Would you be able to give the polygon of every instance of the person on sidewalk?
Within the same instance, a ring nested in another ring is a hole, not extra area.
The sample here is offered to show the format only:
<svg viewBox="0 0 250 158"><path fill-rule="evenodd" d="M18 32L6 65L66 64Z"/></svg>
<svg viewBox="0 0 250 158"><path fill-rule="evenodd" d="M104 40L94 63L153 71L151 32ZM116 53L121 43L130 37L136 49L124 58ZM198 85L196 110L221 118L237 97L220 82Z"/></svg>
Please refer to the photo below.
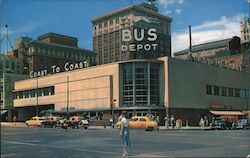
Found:
<svg viewBox="0 0 250 158"><path fill-rule="evenodd" d="M127 113L123 113L123 118L121 120L121 124L120 135L122 140L123 146L123 156L128 156L128 147L132 145L130 143L129 128L129 122Z"/></svg>
<svg viewBox="0 0 250 158"><path fill-rule="evenodd" d="M200 119L199 126L202 128L204 128L204 119L201 117Z"/></svg>
<svg viewBox="0 0 250 158"><path fill-rule="evenodd" d="M173 129L175 125L175 119L173 115L172 114L170 120L172 128Z"/></svg>
<svg viewBox="0 0 250 158"><path fill-rule="evenodd" d="M169 128L169 120L170 120L168 115L166 115L165 119L164 117L165 123L166 128Z"/></svg>
<svg viewBox="0 0 250 158"><path fill-rule="evenodd" d="M17 118L14 114L13 121L16 126L16 122Z"/></svg>

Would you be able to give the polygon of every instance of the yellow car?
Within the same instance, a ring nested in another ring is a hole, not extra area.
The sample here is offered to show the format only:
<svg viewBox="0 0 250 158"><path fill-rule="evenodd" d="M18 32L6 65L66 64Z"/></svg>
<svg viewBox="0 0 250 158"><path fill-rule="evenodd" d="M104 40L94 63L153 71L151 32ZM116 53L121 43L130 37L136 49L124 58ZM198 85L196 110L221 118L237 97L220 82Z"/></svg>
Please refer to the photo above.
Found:
<svg viewBox="0 0 250 158"><path fill-rule="evenodd" d="M42 123L46 121L46 119L42 117L36 117L38 116L34 117L33 117L29 120L28 120L25 122L28 127L31 126L37 126L35 127L41 126L44 124Z"/></svg>
<svg viewBox="0 0 250 158"><path fill-rule="evenodd" d="M129 124L129 127L132 129L144 129L148 131L148 130L152 131L153 130L158 129L158 125L157 122L150 120L148 117L144 116L133 116L135 117L131 117Z"/></svg>

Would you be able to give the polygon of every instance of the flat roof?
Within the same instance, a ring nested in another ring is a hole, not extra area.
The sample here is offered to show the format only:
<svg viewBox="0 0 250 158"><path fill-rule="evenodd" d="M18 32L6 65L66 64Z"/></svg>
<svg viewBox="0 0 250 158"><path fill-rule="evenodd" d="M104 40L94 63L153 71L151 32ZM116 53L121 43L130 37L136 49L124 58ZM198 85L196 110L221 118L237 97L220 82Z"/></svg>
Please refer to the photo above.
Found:
<svg viewBox="0 0 250 158"><path fill-rule="evenodd" d="M59 34L51 32L38 36L38 38L36 39L41 40L50 36L57 36L65 38L69 38L74 40L78 40L78 38L69 36L67 35Z"/></svg>
<svg viewBox="0 0 250 158"><path fill-rule="evenodd" d="M100 20L104 20L106 18L110 18L108 17L113 16L120 13L134 9L137 10L146 12L151 14L162 18L167 20L172 21L172 18L170 17L159 13L145 8L141 6L143 4L139 4L137 5L130 5L126 7L121 8L105 14L100 16L98 16L93 19L92 18L92 23L95 23Z"/></svg>
<svg viewBox="0 0 250 158"><path fill-rule="evenodd" d="M192 51L195 52L203 50L207 50L210 49L223 47L227 46L229 41L233 39L231 38L227 38L229 39L226 39L215 41L204 43L197 45L192 46ZM175 57L177 55L187 54L189 51L189 49L185 49L174 53Z"/></svg>

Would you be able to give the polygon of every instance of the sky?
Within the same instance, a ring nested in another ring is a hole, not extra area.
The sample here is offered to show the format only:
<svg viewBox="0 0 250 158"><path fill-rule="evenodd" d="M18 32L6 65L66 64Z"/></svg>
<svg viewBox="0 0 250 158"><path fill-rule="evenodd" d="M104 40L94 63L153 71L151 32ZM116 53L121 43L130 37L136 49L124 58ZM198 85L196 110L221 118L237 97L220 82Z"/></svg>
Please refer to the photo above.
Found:
<svg viewBox="0 0 250 158"><path fill-rule="evenodd" d="M5 25L8 25L10 41L14 44L14 39L24 35L31 37L35 39L40 35L50 32L53 32L78 38L78 47L92 50L92 25L91 21L94 17L99 16L114 10L133 4L138 4L147 1L145 0L0 0L0 18L1 40L5 30ZM248 16L249 10L249 5L247 0L158 0L157 4L160 13L171 17L173 20L171 24L172 44L172 53L188 48L189 42L188 29L188 25L192 25L192 45L228 38L235 36L240 36L240 20ZM4 48L4 42L2 42L1 47L2 51Z"/></svg>

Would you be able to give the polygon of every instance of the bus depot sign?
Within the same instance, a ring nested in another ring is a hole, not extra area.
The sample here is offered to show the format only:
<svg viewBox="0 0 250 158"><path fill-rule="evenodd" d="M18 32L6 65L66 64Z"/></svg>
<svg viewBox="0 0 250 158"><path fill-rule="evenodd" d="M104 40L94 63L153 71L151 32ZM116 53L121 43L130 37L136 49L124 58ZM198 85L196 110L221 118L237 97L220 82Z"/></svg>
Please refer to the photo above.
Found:
<svg viewBox="0 0 250 158"><path fill-rule="evenodd" d="M49 71L52 74L63 72L62 71L61 67L55 65L51 66L51 67L50 71L46 69L45 70L37 71L30 71L29 75L30 75L31 78L33 78L45 76L49 75ZM80 69L85 68L83 67L87 67L89 66L87 61L82 61L84 62L74 63L65 63L63 68L64 72Z"/></svg>
<svg viewBox="0 0 250 158"><path fill-rule="evenodd" d="M131 52L143 50L146 51L155 51L158 45L157 43L153 43L157 40L157 36L156 29L154 28L152 28L147 31L147 32L143 29L134 29L133 32L131 30L127 29L122 30L122 42L130 42L134 41L137 42L141 42L146 40L150 43L146 43L142 44L143 43L133 44L133 43L128 45L124 44L121 47L122 51L129 51Z"/></svg>

